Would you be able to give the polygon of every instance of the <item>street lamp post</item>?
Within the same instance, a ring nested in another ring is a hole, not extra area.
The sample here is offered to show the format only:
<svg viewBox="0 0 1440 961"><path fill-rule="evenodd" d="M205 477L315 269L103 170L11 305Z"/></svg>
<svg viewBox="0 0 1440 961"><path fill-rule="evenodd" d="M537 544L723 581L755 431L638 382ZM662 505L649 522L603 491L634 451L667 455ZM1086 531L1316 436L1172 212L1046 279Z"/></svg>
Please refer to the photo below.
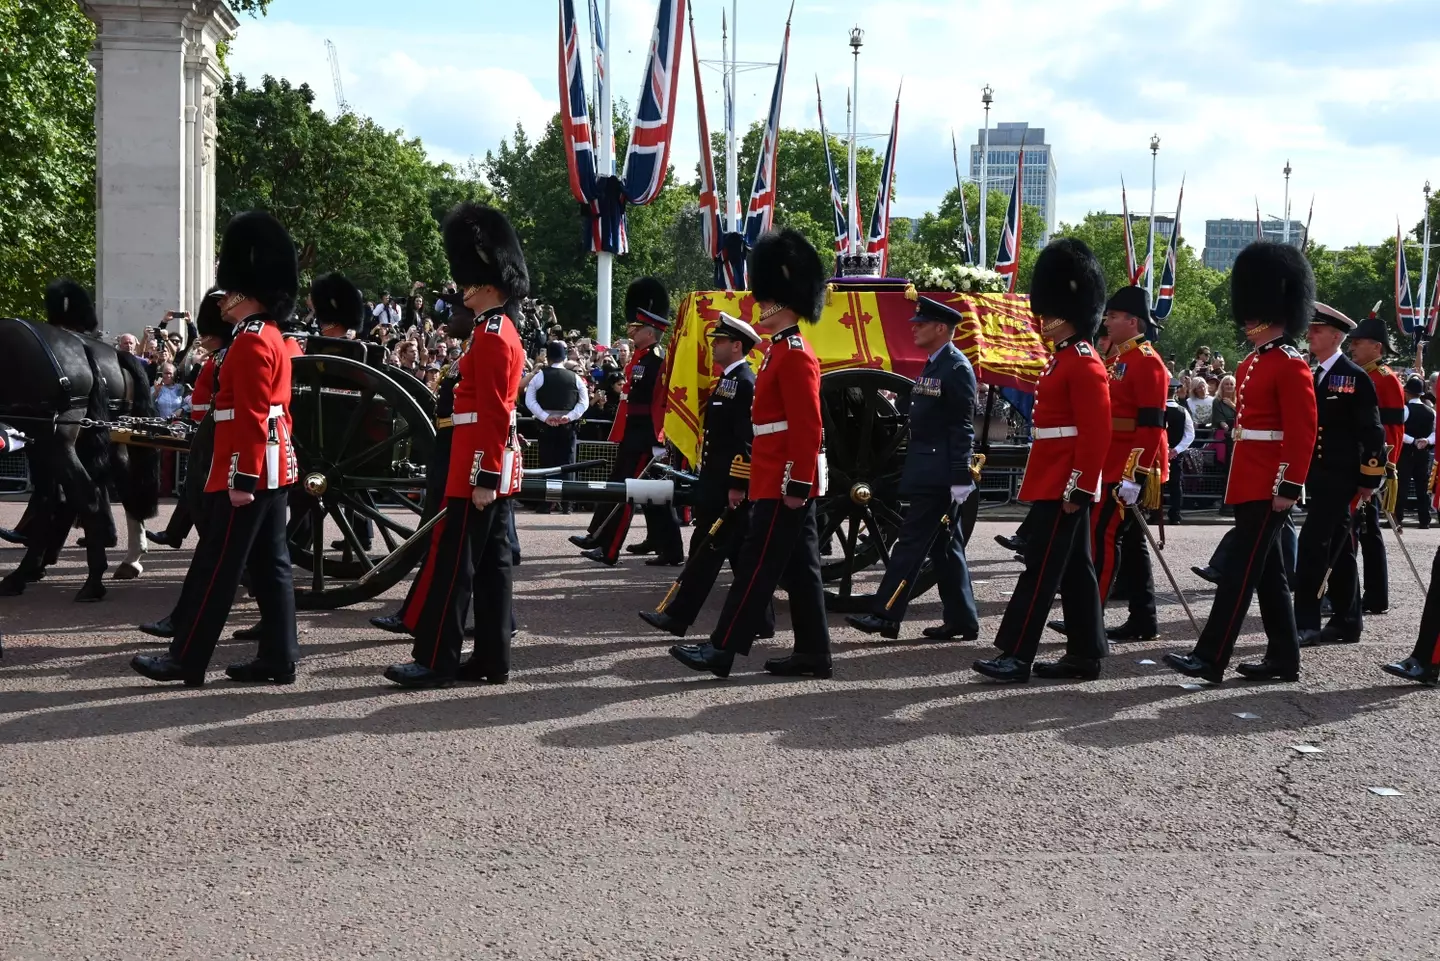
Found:
<svg viewBox="0 0 1440 961"><path fill-rule="evenodd" d="M597 256L596 318L597 342L607 345L612 344L612 312L613 294L612 290L614 254L601 250ZM613 135L613 106L611 92L613 83L605 82L602 99L599 108L599 174L603 177L613 177L616 169ZM610 2L606 0L604 8L604 37L611 37Z"/></svg>
<svg viewBox="0 0 1440 961"><path fill-rule="evenodd" d="M989 115L993 98L993 89L987 84L982 89L982 102L984 109L984 129L981 148L979 187L979 242L980 254L979 265L981 269L987 269L988 265L987 205L988 185L987 171L988 165L988 137Z"/></svg>
<svg viewBox="0 0 1440 961"><path fill-rule="evenodd" d="M1146 267L1146 279L1147 297L1153 305L1153 288L1155 248L1154 244L1156 216L1155 209L1157 184L1156 180L1157 172L1158 151L1160 146L1160 137L1156 134L1150 139L1150 147L1152 154L1152 193L1150 213L1150 231L1149 250Z"/></svg>
<svg viewBox="0 0 1440 961"><path fill-rule="evenodd" d="M1284 220L1282 231L1282 239L1287 245L1290 241L1291 220L1289 198L1290 180L1292 168L1288 158L1283 171L1285 178L1285 188L1283 212Z"/></svg>
<svg viewBox="0 0 1440 961"><path fill-rule="evenodd" d="M848 175L849 187L849 217L850 247L852 254L860 254L861 231L858 201L857 164L858 140L858 60L864 37L864 31L856 25L851 31L849 43L852 49L853 59L853 75L852 108L850 114L850 128L849 171Z"/></svg>

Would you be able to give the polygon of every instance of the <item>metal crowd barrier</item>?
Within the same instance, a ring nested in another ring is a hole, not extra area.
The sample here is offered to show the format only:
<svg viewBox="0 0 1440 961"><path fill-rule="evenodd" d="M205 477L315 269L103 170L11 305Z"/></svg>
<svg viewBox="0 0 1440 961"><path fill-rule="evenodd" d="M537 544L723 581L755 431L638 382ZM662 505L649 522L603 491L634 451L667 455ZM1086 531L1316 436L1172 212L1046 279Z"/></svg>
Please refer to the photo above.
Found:
<svg viewBox="0 0 1440 961"><path fill-rule="evenodd" d="M28 493L31 489L28 467L25 454L18 452L0 454L0 492L9 493Z"/></svg>

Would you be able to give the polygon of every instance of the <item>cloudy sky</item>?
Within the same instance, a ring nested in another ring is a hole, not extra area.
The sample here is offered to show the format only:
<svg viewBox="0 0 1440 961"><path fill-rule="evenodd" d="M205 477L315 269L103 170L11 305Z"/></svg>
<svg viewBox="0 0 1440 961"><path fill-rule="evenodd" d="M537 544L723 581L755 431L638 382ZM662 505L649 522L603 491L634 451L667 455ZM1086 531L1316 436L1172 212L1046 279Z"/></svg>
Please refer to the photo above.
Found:
<svg viewBox="0 0 1440 961"><path fill-rule="evenodd" d="M1073 222L1092 210L1118 210L1120 177L1130 186L1132 207L1149 208L1149 136L1160 135L1158 207L1172 210L1182 174L1186 176L1185 231L1199 242L1204 218L1253 216L1257 195L1264 215L1282 214L1286 159L1293 165L1291 211L1301 221L1315 196L1314 237L1329 246L1377 241L1421 217L1424 180L1440 181L1440 0L820 0L796 0L784 124L816 126L815 77L819 76L832 129L843 125L845 92L850 80L848 29L856 23L866 30L858 105L861 131L886 132L895 92L903 78L896 215L916 215L933 208L953 180L949 135L973 142L982 120L979 90L987 82L996 89L992 121L1025 121L1045 128L1058 165L1058 219ZM254 79L267 72L314 86L321 106L334 109L325 38L338 47L346 97L356 111L421 137L434 156L452 161L481 156L519 123L536 132L558 106L556 2L546 0L274 0L270 17L244 20L231 57L232 70ZM655 0L610 0L615 94L635 101L653 26ZM787 11L784 0L739 0L740 59L761 62L777 60ZM695 103L687 40L673 163L687 180L696 160ZM703 59L720 59L720 18L732 0L692 0ZM763 118L774 74L769 70L741 75L740 123ZM720 125L719 72L704 71L712 129Z"/></svg>

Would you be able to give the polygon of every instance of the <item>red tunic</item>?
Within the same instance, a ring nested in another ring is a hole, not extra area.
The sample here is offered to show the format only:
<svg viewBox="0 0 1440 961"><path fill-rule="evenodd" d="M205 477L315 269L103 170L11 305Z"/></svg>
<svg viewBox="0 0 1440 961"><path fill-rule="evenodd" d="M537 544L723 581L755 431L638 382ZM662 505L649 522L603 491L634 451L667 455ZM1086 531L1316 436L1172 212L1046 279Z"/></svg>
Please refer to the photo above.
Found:
<svg viewBox="0 0 1440 961"><path fill-rule="evenodd" d="M1147 473L1163 463L1167 452L1164 410L1168 396L1169 373L1162 359L1150 344L1137 337L1123 344L1110 367L1109 390L1112 424L1112 434L1103 469L1103 479L1106 484L1118 483L1123 477L1132 454L1137 452L1137 473Z"/></svg>
<svg viewBox="0 0 1440 961"><path fill-rule="evenodd" d="M1233 452L1225 503L1235 504L1272 499L1277 496L1298 500L1311 463L1318 426L1313 374L1299 352L1291 345L1278 339L1256 349L1242 361L1236 372L1238 388ZM1246 432L1257 432L1247 439Z"/></svg>
<svg viewBox="0 0 1440 961"><path fill-rule="evenodd" d="M200 423L209 411L214 390L215 376L215 367L214 354L205 359L200 370L192 390L191 399L191 411L190 415L193 422Z"/></svg>
<svg viewBox="0 0 1440 961"><path fill-rule="evenodd" d="M250 492L260 489L274 489L295 483L299 471L291 438L291 422L288 408L291 398L291 374L289 356L279 327L269 316L258 314L237 324L231 345L216 360L220 373L218 389L212 401L215 428L214 451L205 491L209 493L231 489Z"/></svg>
<svg viewBox="0 0 1440 961"><path fill-rule="evenodd" d="M795 325L773 335L756 379L751 416L755 429L750 466L749 495L750 500L778 499L784 496L807 498L815 496L823 434L819 389L820 373L818 358Z"/></svg>
<svg viewBox="0 0 1440 961"><path fill-rule="evenodd" d="M1102 488L1102 473L1111 440L1111 408L1105 366L1090 343L1074 339L1058 344L1037 385L1032 416L1035 434L1018 499L1030 502L1065 499L1096 500Z"/></svg>
<svg viewBox="0 0 1440 961"><path fill-rule="evenodd" d="M1396 465L1403 446L1404 424L1406 413L1406 398L1401 380L1389 367L1377 362L1364 367L1375 387L1381 422L1385 432L1388 464Z"/></svg>
<svg viewBox="0 0 1440 961"><path fill-rule="evenodd" d="M445 496L469 498L476 486L495 490L499 496L510 496L519 492L514 480L519 456L514 437L514 413L524 366L524 353L515 324L503 313L503 308L495 308L480 317L456 366L460 378L454 389L453 430Z"/></svg>
<svg viewBox="0 0 1440 961"><path fill-rule="evenodd" d="M657 344L635 350L624 370L620 398L615 417L607 439L617 444L624 440L629 417L648 415L652 424L655 444L664 444L664 389L663 384L664 358Z"/></svg>
<svg viewBox="0 0 1440 961"><path fill-rule="evenodd" d="M304 354L304 343L302 339L297 336L287 334L283 336L283 343L288 357L293 358Z"/></svg>

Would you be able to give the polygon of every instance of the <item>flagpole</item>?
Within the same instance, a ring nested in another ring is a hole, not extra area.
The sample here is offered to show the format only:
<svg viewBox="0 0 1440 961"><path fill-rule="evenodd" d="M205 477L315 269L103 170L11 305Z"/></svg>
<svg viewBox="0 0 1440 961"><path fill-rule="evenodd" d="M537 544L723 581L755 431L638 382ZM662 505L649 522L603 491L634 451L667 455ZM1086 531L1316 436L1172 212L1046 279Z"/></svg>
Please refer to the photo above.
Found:
<svg viewBox="0 0 1440 961"><path fill-rule="evenodd" d="M848 163L849 199L849 211L847 217L851 234L850 247L852 254L860 253L861 232L857 175L858 137L858 60L863 43L864 33L857 25L851 30L849 43L852 48L853 62L852 101L850 115L850 142Z"/></svg>
<svg viewBox="0 0 1440 961"><path fill-rule="evenodd" d="M1154 268L1155 242L1157 176L1158 154L1160 139L1157 134L1151 136L1150 147L1152 154L1152 199L1150 213L1150 237L1147 256L1146 275L1147 302L1153 305Z"/></svg>
<svg viewBox="0 0 1440 961"><path fill-rule="evenodd" d="M1426 329L1426 307L1428 272L1428 259L1430 243L1430 202L1431 187L1429 181L1426 181L1423 188L1425 203L1425 211L1422 253L1422 273L1420 282L1416 332L1416 369L1423 374L1423 348Z"/></svg>
<svg viewBox="0 0 1440 961"><path fill-rule="evenodd" d="M736 100L738 93L738 0L732 4L731 28L729 36L728 61L725 69L728 94L726 100L726 125L727 216L729 232L740 232L743 228L740 218L742 206L738 190L738 139L736 127Z"/></svg>
<svg viewBox="0 0 1440 961"><path fill-rule="evenodd" d="M597 256L596 323L598 343L608 346L612 345L612 312L613 294L612 289L614 254L601 249ZM606 81L602 86L598 137L600 156L600 177L615 176L615 160L613 146L613 106L611 90L613 85L607 63ZM611 36L610 0L605 0L604 17L604 34L607 39Z"/></svg>
<svg viewBox="0 0 1440 961"><path fill-rule="evenodd" d="M979 192L980 196L979 217L979 239L980 253L979 268L988 269L987 197L988 191L987 167L988 163L988 133L990 108L993 101L993 90L988 84L982 88L982 102L984 109L984 124L981 147Z"/></svg>

